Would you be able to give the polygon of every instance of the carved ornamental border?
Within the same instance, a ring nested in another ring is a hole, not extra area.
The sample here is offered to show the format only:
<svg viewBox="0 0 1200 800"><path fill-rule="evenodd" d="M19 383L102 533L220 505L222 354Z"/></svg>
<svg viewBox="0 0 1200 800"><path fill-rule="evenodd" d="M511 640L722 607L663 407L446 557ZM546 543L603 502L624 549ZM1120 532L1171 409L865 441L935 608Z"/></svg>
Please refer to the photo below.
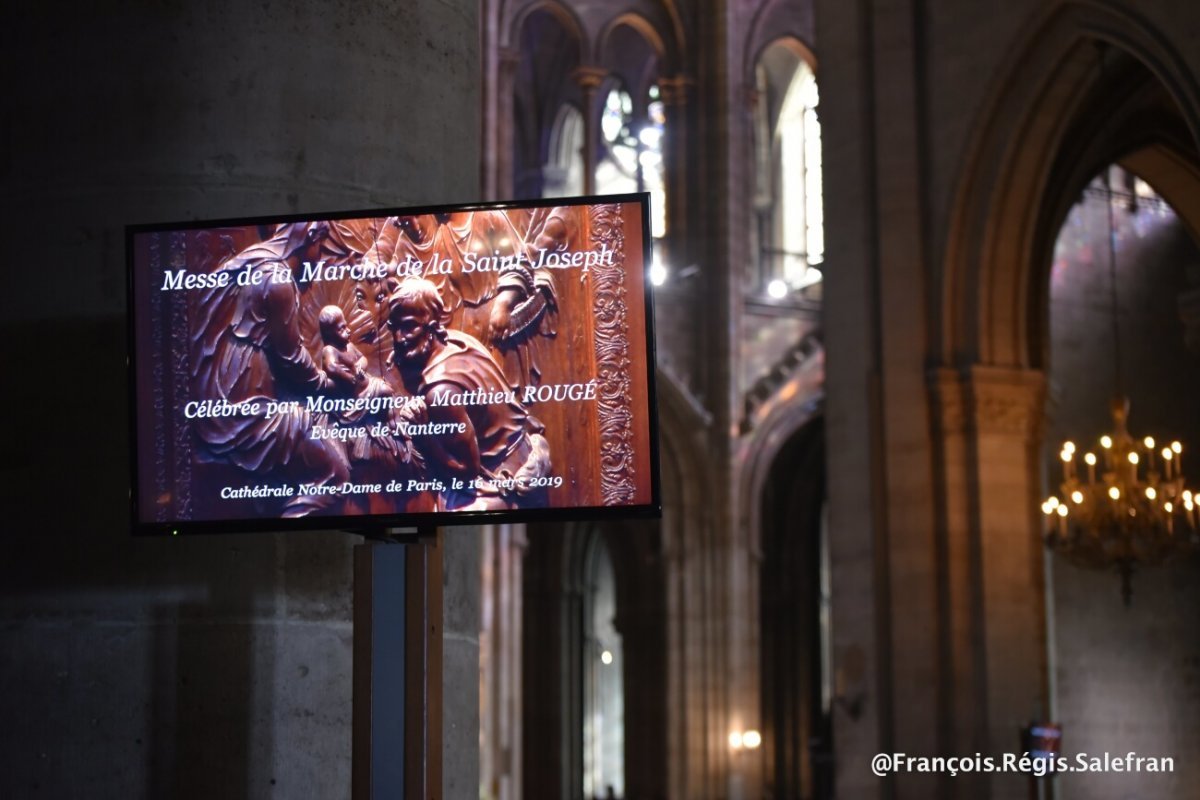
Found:
<svg viewBox="0 0 1200 800"><path fill-rule="evenodd" d="M172 408L182 408L192 395L191 390L192 371L190 365L191 324L188 298L181 292L172 292L170 302L171 309L172 335L170 359L173 381L172 392ZM190 427L176 422L171 426L174 461L174 493L175 513L179 519L192 519L192 444ZM180 231L170 234L170 262L173 269L181 269L187 266L187 232Z"/></svg>
<svg viewBox="0 0 1200 800"><path fill-rule="evenodd" d="M625 278L625 239L619 205L605 204L591 207L590 212L591 237L594 245L604 244L614 253L613 264L592 267L593 301L596 322L594 345L597 367L597 403L600 441L601 495L604 505L632 504L636 493L634 432L633 428L631 366Z"/></svg>
<svg viewBox="0 0 1200 800"><path fill-rule="evenodd" d="M192 444L189 427L177 423L172 410L184 404L191 396L189 301L179 292L166 299L161 292L151 292L149 317L151 370L149 390L155 430L161 432L153 441L153 498L144 498L143 502L154 503L154 519L162 523L172 515L181 520L191 519L192 510ZM187 232L179 231L152 235L148 241L150 267L157 277L165 269L181 269L187 264Z"/></svg>

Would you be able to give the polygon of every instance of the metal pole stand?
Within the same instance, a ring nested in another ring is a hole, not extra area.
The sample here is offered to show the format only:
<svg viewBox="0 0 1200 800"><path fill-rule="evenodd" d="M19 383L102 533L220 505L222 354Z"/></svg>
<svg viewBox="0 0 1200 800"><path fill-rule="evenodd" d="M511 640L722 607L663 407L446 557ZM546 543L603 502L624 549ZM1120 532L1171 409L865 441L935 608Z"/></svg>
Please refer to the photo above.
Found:
<svg viewBox="0 0 1200 800"><path fill-rule="evenodd" d="M352 800L435 800L442 795L442 542L440 530L419 527L415 534L376 535L354 548L353 624L354 628L352 787Z"/></svg>

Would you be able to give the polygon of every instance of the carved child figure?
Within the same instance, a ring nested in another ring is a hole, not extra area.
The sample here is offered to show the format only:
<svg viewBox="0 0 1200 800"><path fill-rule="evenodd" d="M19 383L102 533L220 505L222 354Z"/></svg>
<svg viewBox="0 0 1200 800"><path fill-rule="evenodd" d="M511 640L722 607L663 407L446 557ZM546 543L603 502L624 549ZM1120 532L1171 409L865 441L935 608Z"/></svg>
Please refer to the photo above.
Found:
<svg viewBox="0 0 1200 800"><path fill-rule="evenodd" d="M336 305L328 305L321 309L318 319L322 340L325 344L319 354L318 363L341 393L348 395L358 394L366 385L369 379L366 372L367 358L350 342L350 331L342 309Z"/></svg>

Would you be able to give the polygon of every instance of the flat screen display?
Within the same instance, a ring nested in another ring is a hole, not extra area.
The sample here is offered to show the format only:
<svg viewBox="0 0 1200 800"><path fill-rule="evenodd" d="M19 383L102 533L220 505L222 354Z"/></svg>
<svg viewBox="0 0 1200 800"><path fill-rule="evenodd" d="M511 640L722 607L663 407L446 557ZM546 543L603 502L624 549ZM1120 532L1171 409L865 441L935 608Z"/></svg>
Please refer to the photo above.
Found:
<svg viewBox="0 0 1200 800"><path fill-rule="evenodd" d="M471 522L656 515L659 510L651 305L646 278L650 243L646 194L545 201L359 212L130 227L127 231L134 529L139 534L331 528L358 530Z"/></svg>

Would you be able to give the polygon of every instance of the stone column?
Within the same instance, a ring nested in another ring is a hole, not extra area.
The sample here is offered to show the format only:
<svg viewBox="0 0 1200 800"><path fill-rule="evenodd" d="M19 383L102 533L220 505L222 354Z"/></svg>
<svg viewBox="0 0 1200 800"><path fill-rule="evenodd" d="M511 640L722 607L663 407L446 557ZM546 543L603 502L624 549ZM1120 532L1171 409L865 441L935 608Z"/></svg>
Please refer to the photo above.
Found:
<svg viewBox="0 0 1200 800"><path fill-rule="evenodd" d="M592 194L596 191L595 182L595 172L597 164L599 118L596 102L596 92L607 75L607 71L596 67L581 66L571 74L581 89L583 100L584 148L583 158L584 180L584 194Z"/></svg>
<svg viewBox="0 0 1200 800"><path fill-rule="evenodd" d="M692 82L690 78L681 75L661 78L658 83L665 113L663 156L665 167L665 183L667 191L667 239L669 255L677 260L676 267L685 265L688 254L680 252L675 243L682 240L681 233L687 229L688 199L688 142L689 110L688 97Z"/></svg>
<svg viewBox="0 0 1200 800"><path fill-rule="evenodd" d="M988 753L1019 752L1019 727L1044 714L1047 706L1045 611L1042 546L1037 508L1041 485L1038 448L1044 403L1044 376L1040 371L976 366L966 375L972 437L969 495L974 498L973 532L978 538L978 556L981 567L977 597L979 615L977 641L982 648L982 667L987 680L979 698L985 702L982 723ZM1024 775L994 774L989 779L991 800L1025 800L1029 781Z"/></svg>
<svg viewBox="0 0 1200 800"><path fill-rule="evenodd" d="M443 549L443 630L442 653L443 665L442 774L443 798L476 797L479 785L479 639L481 591L480 579L481 531L478 526L447 528L441 534Z"/></svg>
<svg viewBox="0 0 1200 800"><path fill-rule="evenodd" d="M945 680L940 695L940 750L947 754L981 753L994 757L1020 750L1019 728L1048 712L1043 552L1037 508L1040 485L1039 443L1045 393L1043 373L1021 369L976 366L965 372L942 368L929 376L934 399L934 434L940 446L938 535L941 541L941 631L937 641ZM1020 775L961 775L942 784L953 798L1026 799L1028 779Z"/></svg>
<svg viewBox="0 0 1200 800"><path fill-rule="evenodd" d="M1039 371L978 366L965 371L942 369L930 376L935 403L935 435L941 446L939 529L942 537L942 628L939 638L944 674L939 746L947 755L978 752L995 757L1020 750L1019 728L1047 712L1045 604L1039 517L1035 514L1040 488L1039 440L1044 400L1044 378ZM947 783L953 797L1025 800L1029 787L1025 775L962 775Z"/></svg>
<svg viewBox="0 0 1200 800"><path fill-rule="evenodd" d="M526 548L525 526L513 524L484 527L482 570L484 575L483 618L483 634L481 638L482 683L484 695L481 699L481 724L485 743L481 766L484 794L490 800L513 800L523 796L522 779L522 671L523 639L522 610L524 553Z"/></svg>
<svg viewBox="0 0 1200 800"><path fill-rule="evenodd" d="M520 63L520 52L510 48L499 48L496 82L496 117L494 121L494 151L485 153L491 172L485 179L485 190L491 199L510 199L514 193L513 158L514 106L515 76Z"/></svg>

